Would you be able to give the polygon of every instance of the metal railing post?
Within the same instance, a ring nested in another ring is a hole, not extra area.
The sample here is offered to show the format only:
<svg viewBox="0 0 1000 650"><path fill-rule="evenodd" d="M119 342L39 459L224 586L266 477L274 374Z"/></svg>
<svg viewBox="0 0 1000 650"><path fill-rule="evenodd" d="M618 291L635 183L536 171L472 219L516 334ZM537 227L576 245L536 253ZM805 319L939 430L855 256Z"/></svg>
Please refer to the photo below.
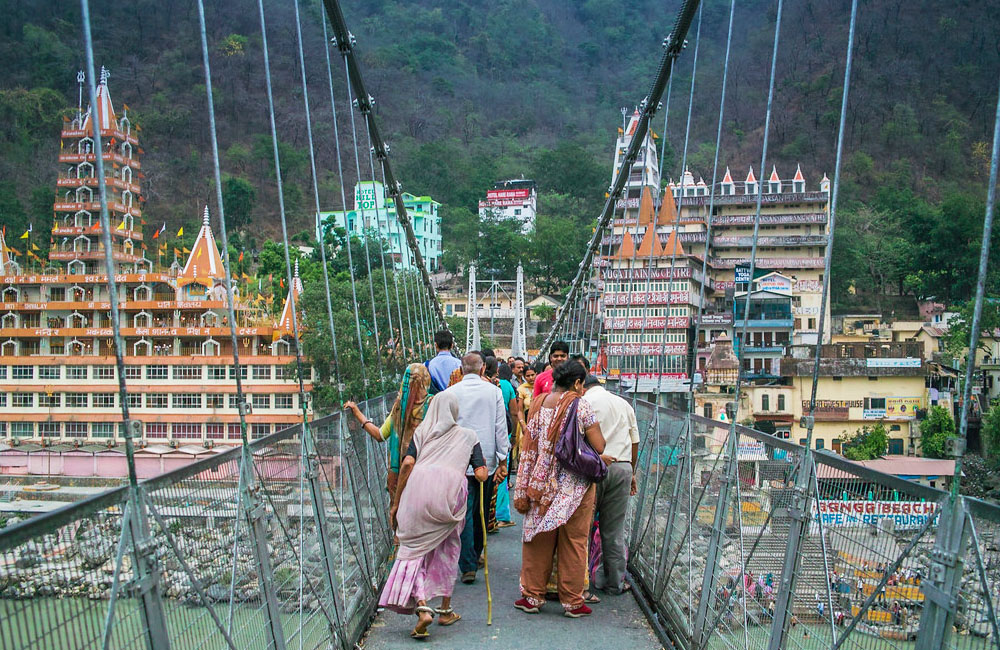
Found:
<svg viewBox="0 0 1000 650"><path fill-rule="evenodd" d="M738 432L731 426L726 448L726 462L725 469L720 478L720 486L711 535L706 556L705 571L693 628L693 634L696 647L704 646L707 632L705 626L708 616L708 608L714 595L716 571L722 551L723 536L726 525L732 484L737 479L737 446ZM740 558L741 567L744 559Z"/></svg>
<svg viewBox="0 0 1000 650"><path fill-rule="evenodd" d="M338 598L337 573L333 555L329 545L331 540L326 526L326 514L323 497L319 481L319 455L312 432L309 427L303 424L302 433L304 442L303 447L307 453L306 457L302 459L302 467L306 473L315 521L317 535L322 555L323 563L327 585L330 591L336 621L331 624L340 628L336 630L331 629L331 635L335 634L340 639L341 645L345 650L350 648L344 634L344 624L341 605Z"/></svg>
<svg viewBox="0 0 1000 650"><path fill-rule="evenodd" d="M271 565L266 526L264 519L266 509L258 494L262 487L258 485L254 479L253 460L248 444L244 444L240 462L240 482L241 500L248 527L253 539L254 557L256 564L267 617L268 633L274 650L284 650L286 645L274 581L273 567Z"/></svg>
<svg viewBox="0 0 1000 650"><path fill-rule="evenodd" d="M659 601L666 587L667 560L675 522L679 512L680 491L685 475L689 481L693 479L691 460L689 450L690 444L684 450L683 461L679 466L676 474L669 505L666 526L664 532L663 546L657 561L652 594L654 601ZM686 420L686 435L690 437L692 433L692 422L689 416ZM677 443L672 449L676 450L682 439L678 436ZM694 505L689 503L688 507L690 508ZM676 457L672 451L671 456ZM656 498L654 493L654 504Z"/></svg>
<svg viewBox="0 0 1000 650"><path fill-rule="evenodd" d="M155 554L157 544L151 535L145 503L138 488L133 486L129 493L129 509L132 515L129 522L132 539L132 558L135 569L135 582L140 600L147 645L151 650L169 649L170 643L163 604L159 588L159 578L160 572ZM130 454L128 460L131 465L133 460Z"/></svg>
<svg viewBox="0 0 1000 650"><path fill-rule="evenodd" d="M920 588L925 598L916 644L917 650L935 650L944 647L953 625L958 606L958 592L961 586L964 566L963 553L967 542L968 532L965 499L952 497L946 500L939 519L934 548L930 558L929 575L921 581Z"/></svg>
<svg viewBox="0 0 1000 650"><path fill-rule="evenodd" d="M800 556L804 538L807 534L811 512L810 488L815 470L815 461L806 448L792 497L792 505L787 514L791 520L789 533L775 605L775 609L768 646L768 650L779 650L784 647L784 635L794 599L794 592Z"/></svg>

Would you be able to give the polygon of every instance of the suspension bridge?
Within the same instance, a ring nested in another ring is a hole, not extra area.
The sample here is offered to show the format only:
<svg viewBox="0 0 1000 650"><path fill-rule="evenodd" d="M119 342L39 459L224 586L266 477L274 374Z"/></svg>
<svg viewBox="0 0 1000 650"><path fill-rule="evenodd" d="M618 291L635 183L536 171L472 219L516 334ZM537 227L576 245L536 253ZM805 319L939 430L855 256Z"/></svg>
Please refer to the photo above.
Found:
<svg viewBox="0 0 1000 650"><path fill-rule="evenodd" d="M488 627L483 585L456 586L456 605L465 617L458 626L433 630L435 644L450 647L475 643L493 647L768 648L1000 648L996 610L1000 573L1000 507L959 494L957 479L948 492L898 478L812 448L820 358L826 315L858 2L851 1L818 324L804 445L739 425L740 399L729 402L725 422L694 414L694 379L688 381L684 409L661 405L659 382L650 402L631 396L640 428L639 485L628 516L629 594L605 598L586 621L516 613L519 537L514 528L489 538L495 615ZM308 369L299 342L304 323L283 195L279 121L275 114L268 36L274 32L263 0L257 2L285 274L289 295L281 320L296 368L299 423L262 436L252 436L239 326L225 210L204 0L196 3L215 191L213 214L220 234L233 383L242 445L141 481L134 461L141 425L130 412L129 357L118 300L108 301L128 480L124 485L0 530L0 648L390 648L410 645L404 618L377 612L377 599L393 553L384 450L341 412L313 412L305 385ZM334 141L342 205L350 165L357 178L383 183L396 216L377 213L371 223L379 238L396 236L414 273L372 276L372 259L386 268L385 251L362 250L368 279L355 278L352 246L346 246L354 317L345 330L335 322L325 244L320 246L329 368L338 403L356 398L370 420L382 421L396 396L382 389L398 380L399 362L427 359L434 330L448 327L425 263L363 74L359 50L338 0L323 0L324 61L306 61L299 2L294 2L294 31L318 237L324 242L315 141L326 136ZM639 98L636 121L590 242L539 354L565 339L586 355L605 335L594 271L613 254L611 232L631 175L651 168L646 136L662 107L679 61L691 58L691 95L697 78L702 6L698 0L682 1L648 90ZM1000 108L998 104L970 351L975 351L983 302L997 180ZM113 251L105 155L94 158L107 295L121 295ZM735 5L731 0L722 78L701 277L707 278ZM777 0L759 172L767 168L777 61L781 51L783 0ZM86 52L86 92L92 107L99 107L89 1L81 0L81 26ZM660 258L667 283L679 276L679 243L632 249L631 262ZM951 450L960 477L975 357L972 352L967 368L959 437ZM753 225L748 277L756 277L764 182L750 196ZM644 304L640 341L667 343L667 327L651 325ZM693 101L685 117L681 171L686 170ZM346 356L359 357L360 381L341 374ZM693 341L702 323L707 282L701 282ZM746 341L751 300L742 301L740 338ZM101 128L93 128L93 151L106 151ZM525 348L523 320L514 326L518 350ZM682 181L673 227L688 196ZM310 82L307 65L321 68L322 83ZM523 279L517 279L518 311L523 319ZM369 305L373 322L361 321L361 305ZM475 272L470 279L470 305L475 309ZM740 395L744 373L737 373L733 396ZM328 96L329 115L314 108ZM479 338L470 328L468 346Z"/></svg>

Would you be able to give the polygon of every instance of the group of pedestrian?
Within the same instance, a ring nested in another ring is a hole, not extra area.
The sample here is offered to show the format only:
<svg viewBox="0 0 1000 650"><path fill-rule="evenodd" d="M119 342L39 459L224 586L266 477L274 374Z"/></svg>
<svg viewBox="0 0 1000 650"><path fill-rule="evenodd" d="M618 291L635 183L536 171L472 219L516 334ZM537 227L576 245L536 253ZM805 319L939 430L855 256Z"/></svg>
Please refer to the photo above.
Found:
<svg viewBox="0 0 1000 650"><path fill-rule="evenodd" d="M424 640L436 614L439 625L452 625L462 617L450 606L455 580L473 584L482 565L486 535L515 524L510 506L523 516L522 538L521 597L513 605L526 613L538 613L548 599L558 599L567 617L578 618L593 613L588 605L601 601L590 587L618 595L629 588L624 579L626 558L624 526L629 497L637 491L635 473L639 440L635 414L629 402L605 390L590 372L586 357L571 357L565 342L553 342L546 362L529 363L521 357L497 358L492 350L470 351L459 359L452 351L453 334L442 330L435 335L437 354L425 363L407 366L391 413L380 426L370 421L352 401L344 404L370 436L388 444L389 474L386 486L393 498L389 516L398 541L396 558L380 598L380 605L401 613L418 615L411 637ZM440 607L430 607L429 602L441 597Z"/></svg>

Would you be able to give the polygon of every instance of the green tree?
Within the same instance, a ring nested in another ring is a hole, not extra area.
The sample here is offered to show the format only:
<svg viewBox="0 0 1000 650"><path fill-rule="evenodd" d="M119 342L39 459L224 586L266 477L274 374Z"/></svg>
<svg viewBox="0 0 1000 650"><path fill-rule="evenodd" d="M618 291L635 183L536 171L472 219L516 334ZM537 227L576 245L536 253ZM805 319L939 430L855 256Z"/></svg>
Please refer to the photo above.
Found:
<svg viewBox="0 0 1000 650"><path fill-rule="evenodd" d="M244 229L251 224L253 210L255 206L257 195L256 189L251 182L241 177L227 176L223 181L223 202L225 209L227 221L236 230Z"/></svg>
<svg viewBox="0 0 1000 650"><path fill-rule="evenodd" d="M602 197L609 183L609 174L607 165L602 163L579 144L571 141L563 141L553 149L541 151L537 156L533 168L533 173L541 191L546 191L593 199Z"/></svg>
<svg viewBox="0 0 1000 650"><path fill-rule="evenodd" d="M945 350L952 357L960 360L960 365L964 366L972 331L972 323L974 307L974 302L970 300L961 306L958 313L949 323L949 327L945 342ZM980 336L983 331L991 332L1000 327L1000 310L996 299L987 298L983 307L979 330ZM981 335L978 339L980 351L989 353L991 349Z"/></svg>
<svg viewBox="0 0 1000 650"><path fill-rule="evenodd" d="M943 406L932 406L927 416L920 424L921 442L921 452L924 457L933 458L946 458L945 443L947 439L955 437L955 423L951 415Z"/></svg>
<svg viewBox="0 0 1000 650"><path fill-rule="evenodd" d="M981 426L981 437L986 457L996 461L1000 461L1000 401L994 401L990 408L984 415Z"/></svg>
<svg viewBox="0 0 1000 650"><path fill-rule="evenodd" d="M555 308L545 304L541 304L532 309L532 315L537 319L544 321L551 320L554 316L556 311Z"/></svg>
<svg viewBox="0 0 1000 650"><path fill-rule="evenodd" d="M883 456L888 448L888 434L882 422L878 422L873 425L863 427L855 432L843 445L843 454L846 458L857 461L864 460L871 460Z"/></svg>

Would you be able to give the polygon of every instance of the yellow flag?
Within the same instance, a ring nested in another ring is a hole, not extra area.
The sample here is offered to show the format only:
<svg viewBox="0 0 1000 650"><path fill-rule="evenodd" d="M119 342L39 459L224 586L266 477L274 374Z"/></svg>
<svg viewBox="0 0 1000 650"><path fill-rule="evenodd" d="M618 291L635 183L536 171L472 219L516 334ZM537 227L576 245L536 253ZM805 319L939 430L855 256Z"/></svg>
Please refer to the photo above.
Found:
<svg viewBox="0 0 1000 650"><path fill-rule="evenodd" d="M175 257L180 257L182 253L181 252L180 250L175 247L174 250Z"/></svg>
<svg viewBox="0 0 1000 650"><path fill-rule="evenodd" d="M21 237L20 235L20 239L28 239L29 237L30 230L26 230L24 234Z"/></svg>
<svg viewBox="0 0 1000 650"><path fill-rule="evenodd" d="M39 251L40 249L36 244L32 243L32 249L35 251Z"/></svg>
<svg viewBox="0 0 1000 650"><path fill-rule="evenodd" d="M186 254L190 254L191 250L185 247L184 246L183 251Z"/></svg>
<svg viewBox="0 0 1000 650"><path fill-rule="evenodd" d="M183 236L183 227L181 227L178 232L177 235L177 237L179 237Z"/></svg>
<svg viewBox="0 0 1000 650"><path fill-rule="evenodd" d="M125 222L123 219L118 226L117 225L116 230L123 231L125 228Z"/></svg>

